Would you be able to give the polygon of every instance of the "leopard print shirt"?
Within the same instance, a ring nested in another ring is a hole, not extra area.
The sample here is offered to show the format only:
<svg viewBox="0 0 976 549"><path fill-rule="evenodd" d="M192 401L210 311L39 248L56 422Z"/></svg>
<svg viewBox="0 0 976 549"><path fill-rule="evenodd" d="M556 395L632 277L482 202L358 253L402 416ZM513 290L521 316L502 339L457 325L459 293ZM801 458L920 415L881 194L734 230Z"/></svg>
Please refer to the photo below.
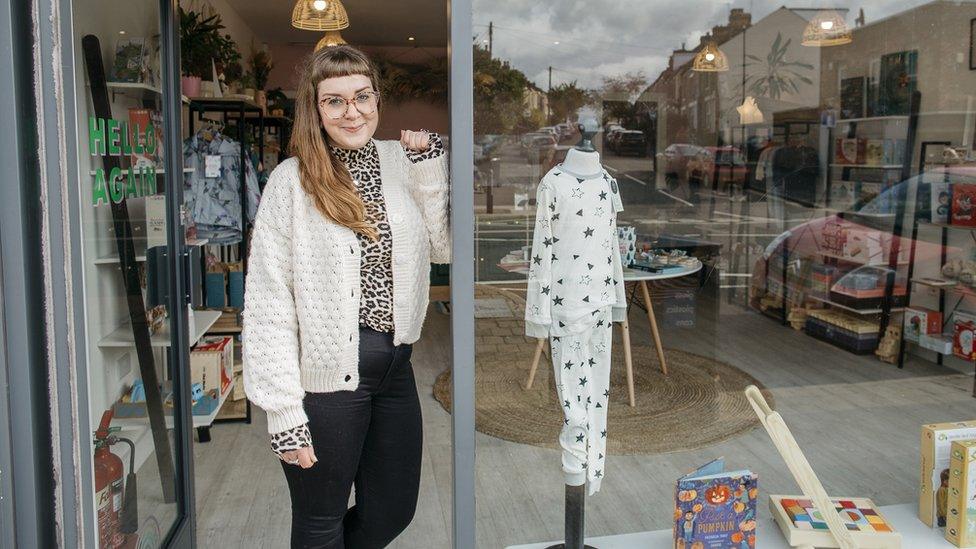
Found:
<svg viewBox="0 0 976 549"><path fill-rule="evenodd" d="M360 149L352 150L330 146L331 151L347 166L366 207L366 220L378 227L379 239L374 241L362 235L357 235L362 249L361 272L361 294L359 324L383 332L394 332L393 319L392 237L382 193L380 166L378 152L374 143L370 142ZM311 438L306 424L270 436L272 451L279 454L311 445ZM428 149L423 152L406 151L408 158L415 163L441 156L444 152L442 141L437 134L432 133Z"/></svg>

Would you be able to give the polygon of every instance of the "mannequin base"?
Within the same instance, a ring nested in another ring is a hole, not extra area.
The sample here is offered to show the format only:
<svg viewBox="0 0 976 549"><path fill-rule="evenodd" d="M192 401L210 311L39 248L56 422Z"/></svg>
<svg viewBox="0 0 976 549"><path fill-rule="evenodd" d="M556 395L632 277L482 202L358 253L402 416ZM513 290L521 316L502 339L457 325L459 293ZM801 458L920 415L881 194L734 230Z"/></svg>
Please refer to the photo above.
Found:
<svg viewBox="0 0 976 549"><path fill-rule="evenodd" d="M547 547L546 549L571 549L573 548L568 548L565 544L561 543L562 544L558 544ZM589 545L583 545L584 549L598 549L594 547Z"/></svg>

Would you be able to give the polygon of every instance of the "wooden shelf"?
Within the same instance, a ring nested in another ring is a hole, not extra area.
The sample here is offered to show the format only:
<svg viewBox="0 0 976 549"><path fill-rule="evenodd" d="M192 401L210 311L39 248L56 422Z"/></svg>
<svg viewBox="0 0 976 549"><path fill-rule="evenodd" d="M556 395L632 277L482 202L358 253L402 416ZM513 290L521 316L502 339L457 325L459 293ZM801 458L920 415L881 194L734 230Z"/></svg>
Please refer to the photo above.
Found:
<svg viewBox="0 0 976 549"><path fill-rule="evenodd" d="M976 289L971 288L954 281L948 281L953 283L946 285L932 283L918 279L913 279L911 282L944 291L976 296Z"/></svg>
<svg viewBox="0 0 976 549"><path fill-rule="evenodd" d="M118 94L133 98L142 100L149 99L154 99L163 95L160 89L144 83L126 82L106 82L106 86L113 95ZM181 93L181 101L184 103L189 103L189 98Z"/></svg>
<svg viewBox="0 0 976 549"><path fill-rule="evenodd" d="M860 315L867 315L880 314L883 312L881 308L867 309L858 309L834 302L828 299L823 298L808 294L804 297L835 307ZM899 312L904 310L904 307L893 307L890 312Z"/></svg>
<svg viewBox="0 0 976 549"><path fill-rule="evenodd" d="M105 256L95 259L93 263L96 265L112 265L120 263L117 255L111 255L109 256ZM186 246L200 246L208 244L208 239L191 239L186 242ZM145 262L147 257L143 254L136 255L136 262Z"/></svg>
<svg viewBox="0 0 976 549"><path fill-rule="evenodd" d="M844 123L875 122L898 120L899 121L907 121L909 117L908 115L888 115L890 116L867 117L840 119L837 120L837 124Z"/></svg>
<svg viewBox="0 0 976 549"><path fill-rule="evenodd" d="M838 254L834 254L827 252L816 252L814 255L836 259L856 264L881 267L888 267L888 263L887 259L883 259L881 263L865 263L860 260L845 256L842 256ZM899 261L896 265L907 265L909 261Z"/></svg>
<svg viewBox="0 0 976 549"><path fill-rule="evenodd" d="M224 392L220 395L217 407L210 414L204 415L193 415L193 428L210 427L218 415L222 407L229 397L233 390L234 386L234 379L231 380ZM112 426L118 426L124 428L122 429L144 426L148 428L149 417L141 417L137 418L117 418L112 420ZM172 410L168 410L164 413L167 429L174 429L174 423Z"/></svg>
<svg viewBox="0 0 976 549"><path fill-rule="evenodd" d="M195 331L190 336L190 346L195 345L219 318L221 313L219 311L193 310ZM98 342L98 346L104 348L127 348L135 346L131 326L127 324L118 328ZM152 347L164 348L172 346L169 331L169 324L167 320L161 330L150 337Z"/></svg>

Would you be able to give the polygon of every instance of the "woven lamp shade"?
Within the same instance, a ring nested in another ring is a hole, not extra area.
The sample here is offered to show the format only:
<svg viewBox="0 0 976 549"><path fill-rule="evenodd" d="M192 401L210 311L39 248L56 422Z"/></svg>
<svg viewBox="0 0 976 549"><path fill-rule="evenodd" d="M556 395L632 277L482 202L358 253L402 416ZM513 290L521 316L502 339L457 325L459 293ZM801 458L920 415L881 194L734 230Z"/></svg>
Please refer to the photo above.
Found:
<svg viewBox="0 0 976 549"><path fill-rule="evenodd" d="M852 43L852 35L850 30L843 18L839 13L833 10L824 10L811 20L804 30L801 43L805 46L820 47L834 46Z"/></svg>
<svg viewBox="0 0 976 549"><path fill-rule="evenodd" d="M315 52L323 48L347 44L339 31L328 31L318 42L315 47Z"/></svg>
<svg viewBox="0 0 976 549"><path fill-rule="evenodd" d="M297 0L292 13L292 24L295 28L314 31L337 31L349 27L349 19L345 8L340 0Z"/></svg>
<svg viewBox="0 0 976 549"><path fill-rule="evenodd" d="M707 43L703 49L695 56L693 63L692 70L700 72L721 72L730 70L727 58L715 43Z"/></svg>

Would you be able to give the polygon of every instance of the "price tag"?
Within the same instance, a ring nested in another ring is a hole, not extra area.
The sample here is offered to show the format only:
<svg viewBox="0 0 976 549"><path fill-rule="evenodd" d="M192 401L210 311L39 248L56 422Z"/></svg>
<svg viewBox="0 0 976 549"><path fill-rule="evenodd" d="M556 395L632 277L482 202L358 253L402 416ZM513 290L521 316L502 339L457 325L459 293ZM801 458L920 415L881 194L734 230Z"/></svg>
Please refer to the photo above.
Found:
<svg viewBox="0 0 976 549"><path fill-rule="evenodd" d="M221 155L205 155L205 178L220 177L221 161Z"/></svg>

